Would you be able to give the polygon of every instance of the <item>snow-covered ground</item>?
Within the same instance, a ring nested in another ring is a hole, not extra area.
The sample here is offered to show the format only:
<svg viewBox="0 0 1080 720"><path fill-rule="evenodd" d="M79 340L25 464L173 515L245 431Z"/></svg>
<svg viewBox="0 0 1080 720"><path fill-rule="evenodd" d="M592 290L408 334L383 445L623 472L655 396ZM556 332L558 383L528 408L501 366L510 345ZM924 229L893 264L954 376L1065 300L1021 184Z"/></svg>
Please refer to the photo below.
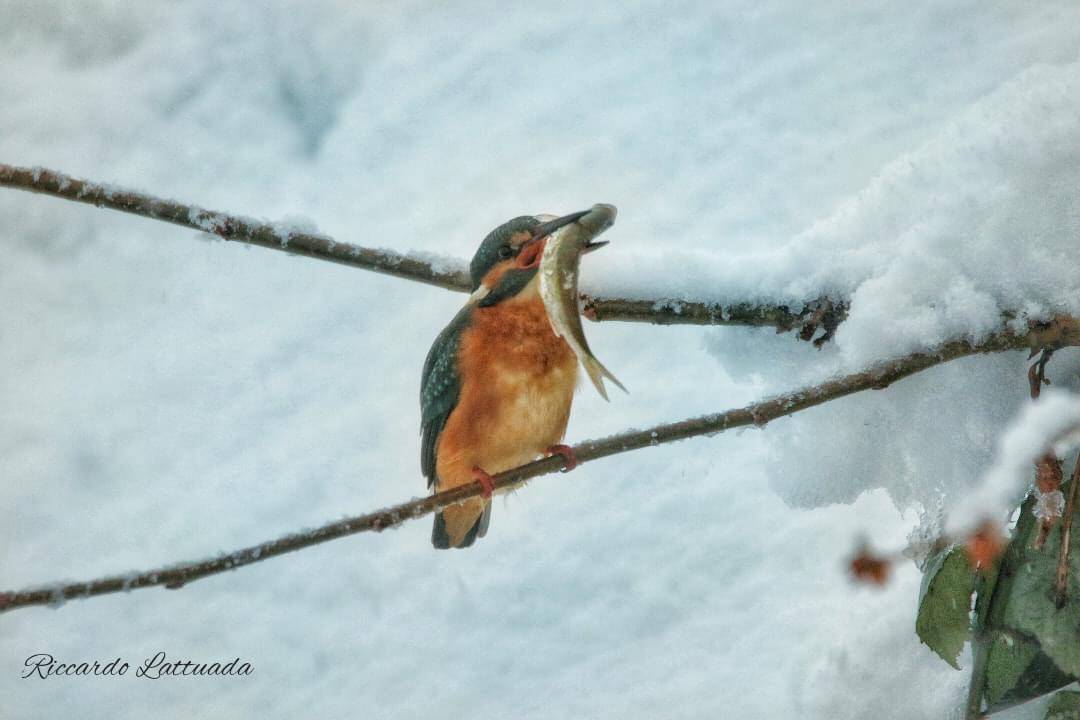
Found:
<svg viewBox="0 0 1080 720"><path fill-rule="evenodd" d="M620 207L611 246L585 262L583 286L635 295L800 301L829 290L852 297L851 317L824 351L763 330L588 324L593 349L632 391L608 404L583 385L568 432L572 441L737 405L960 334L985 332L1006 308L1037 316L1080 309L1080 203L1080 6L1075 3L898 2L544 3L531 10L499 3L185 2L0 0L0 162L46 166L236 213L313 224L339 240L468 258L486 231L515 214L572 211L603 201ZM3 717L588 717L939 718L956 716L969 674L948 669L913 633L919 571L905 565L883 591L852 587L843 567L860 534L882 547L900 547L926 507L951 506L990 466L999 435L1027 400L1022 352L962 361L750 431L625 454L542 480L496 504L490 535L467 552L433 552L426 519L385 534L349 538L172 591L158 589L0 615L0 706ZM0 589L109 574L201 557L420 495L418 381L429 344L464 296L320 262L218 242L168 225L7 190L0 197ZM147 657L159 651L204 662L241 656L256 667L250 678L20 678L26 656L47 651L63 661ZM1056 354L1049 375L1065 387L1080 367L1075 351Z"/></svg>

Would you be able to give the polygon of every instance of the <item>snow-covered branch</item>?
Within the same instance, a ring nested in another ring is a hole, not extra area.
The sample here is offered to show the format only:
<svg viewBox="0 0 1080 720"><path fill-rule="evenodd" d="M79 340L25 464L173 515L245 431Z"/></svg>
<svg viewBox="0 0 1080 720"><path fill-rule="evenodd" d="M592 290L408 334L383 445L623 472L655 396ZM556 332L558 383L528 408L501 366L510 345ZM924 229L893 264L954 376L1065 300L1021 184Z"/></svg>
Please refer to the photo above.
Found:
<svg viewBox="0 0 1080 720"><path fill-rule="evenodd" d="M739 408L584 442L573 447L580 464L625 452L748 426L762 427L769 422L851 394L870 389L883 389L896 381L952 359L975 354L1034 348L1080 345L1080 318L1060 317L1051 322L1032 324L1022 333L1007 327L977 343L964 340L947 343L933 352L915 354L875 365L865 370ZM59 604L65 601L159 585L174 589L193 581L341 537L369 531L382 531L483 493L479 483L473 483L367 514L337 521L309 531L292 534L210 559L77 583L60 583L22 591L0 593L0 612L26 606ZM559 471L563 461L558 456L535 461L493 476L496 489L509 489L533 478Z"/></svg>
<svg viewBox="0 0 1080 720"><path fill-rule="evenodd" d="M215 211L107 184L81 180L50 169L17 167L0 163L0 186L27 191L129 213L216 235L224 239L314 258L416 281L459 292L469 292L470 285L465 261L450 258L439 260L378 248L368 248L336 241L328 236L307 232L279 223L271 223ZM843 305L827 305L829 312L822 314L822 303L793 310L784 305L749 303L723 304L669 299L629 299L614 297L587 297L585 315L593 320L678 324L768 326L784 331L799 327L807 340L821 326L831 335L829 324L839 322L845 311Z"/></svg>

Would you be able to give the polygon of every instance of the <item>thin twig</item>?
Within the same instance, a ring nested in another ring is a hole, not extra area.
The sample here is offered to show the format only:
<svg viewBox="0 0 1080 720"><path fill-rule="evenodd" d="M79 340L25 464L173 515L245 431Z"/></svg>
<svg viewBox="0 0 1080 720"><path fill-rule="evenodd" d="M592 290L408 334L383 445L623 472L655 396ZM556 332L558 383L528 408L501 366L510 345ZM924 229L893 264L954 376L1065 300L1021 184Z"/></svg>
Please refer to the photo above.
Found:
<svg viewBox="0 0 1080 720"><path fill-rule="evenodd" d="M1080 454L1078 454L1075 466L1070 481L1069 492L1062 521L1061 538L1061 544L1055 582L1055 605L1059 609L1064 607L1068 599L1068 584L1069 560L1071 540L1071 527L1076 511L1077 496L1080 485Z"/></svg>
<svg viewBox="0 0 1080 720"><path fill-rule="evenodd" d="M433 262L387 249L373 249L335 241L328 236L297 231L284 226L210 210L106 184L81 180L50 169L17 167L0 163L0 186L51 196L133 214L216 235L224 239L319 259L412 280L459 292L469 292L471 288L465 262L450 258ZM586 299L585 314L594 320L678 324L768 326L783 330L805 327L816 306L794 310L782 305L739 303L729 305L668 299L637 299L591 297ZM836 303L834 314L838 322L847 310L842 303Z"/></svg>
<svg viewBox="0 0 1080 720"><path fill-rule="evenodd" d="M893 382L952 359L975 354L1049 346L1080 345L1080 318L1060 317L1049 323L1031 324L1027 332L1018 334L1006 328L976 344L968 341L953 341L930 353L921 353L878 364L868 369L744 407L585 442L573 447L579 464L634 450L747 426L763 427L766 423L863 390L885 388ZM33 605L59 604L64 601L159 585L175 588L207 576L231 570L329 540L368 531L381 531L481 494L482 486L476 482L372 513L334 522L308 532L296 533L204 561L168 566L150 571L0 594L0 612ZM494 475L495 489L509 489L529 479L559 471L563 461L555 455Z"/></svg>
<svg viewBox="0 0 1080 720"><path fill-rule="evenodd" d="M1036 352L1039 352L1039 358L1029 366L1028 375L1031 399L1036 399L1040 396L1042 385L1049 384L1049 380L1045 376L1046 367L1053 353L1052 349L1044 348L1040 351L1032 351L1032 358Z"/></svg>
<svg viewBox="0 0 1080 720"><path fill-rule="evenodd" d="M0 164L0 186L32 192L120 211L170 223L219 236L226 240L240 242L351 266L464 292L469 291L470 283L463 263L452 261L446 264L455 266L444 269L426 261L389 250L368 248L337 242L326 236L301 232L251 219L208 210L195 206L105 184L86 181L44 168L26 168Z"/></svg>

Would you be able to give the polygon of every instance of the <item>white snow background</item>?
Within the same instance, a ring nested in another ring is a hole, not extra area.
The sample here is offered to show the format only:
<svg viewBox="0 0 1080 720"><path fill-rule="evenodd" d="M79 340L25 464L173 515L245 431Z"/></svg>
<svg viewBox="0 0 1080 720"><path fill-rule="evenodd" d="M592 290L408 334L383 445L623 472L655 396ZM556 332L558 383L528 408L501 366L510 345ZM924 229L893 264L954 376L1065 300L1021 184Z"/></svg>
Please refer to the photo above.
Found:
<svg viewBox="0 0 1080 720"><path fill-rule="evenodd" d="M1080 309L1080 4L1062 2L822 2L468 3L0 1L0 162L48 167L240 214L311 224L341 241L468 258L489 229L516 214L573 211L604 201L620 207L611 246L585 261L584 287L650 296L801 301L829 291L852 297L851 317L824 351L767 330L587 324L592 347L632 392L606 402L582 386L567 436L571 442L738 405L961 334L986 332L1006 308L1037 316ZM0 615L0 717L153 717L956 718L969 677L936 658L913 634L919 571L905 564L883 591L852 586L844 569L858 537L899 548L925 511L954 504L989 468L1001 432L1027 402L1023 352L968 359L753 430L625 454L544 478L497 504L489 536L466 552L434 552L428 520L330 543L171 591L153 589ZM224 242L155 222L4 189L0 202L0 589L111 574L206 556L420 495L418 383L425 351L465 296L397 279ZM64 662L123 657L134 665L156 652L204 662L242 657L256 667L250 678L20 678L27 655L47 651ZM1080 364L1072 350L1055 355L1048 374L1068 388ZM1036 717L1032 706L1005 717Z"/></svg>

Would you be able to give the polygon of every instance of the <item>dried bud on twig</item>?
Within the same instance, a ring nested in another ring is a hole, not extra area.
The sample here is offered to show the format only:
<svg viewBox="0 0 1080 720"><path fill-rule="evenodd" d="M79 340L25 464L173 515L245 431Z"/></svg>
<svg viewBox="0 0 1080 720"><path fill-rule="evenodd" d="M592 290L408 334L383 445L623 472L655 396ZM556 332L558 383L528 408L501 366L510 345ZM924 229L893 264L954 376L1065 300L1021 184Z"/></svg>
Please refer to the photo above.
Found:
<svg viewBox="0 0 1080 720"><path fill-rule="evenodd" d="M849 570L854 580L864 583L882 586L887 582L891 569L891 560L886 557L875 555L869 548L864 545L851 560L849 564Z"/></svg>
<svg viewBox="0 0 1080 720"><path fill-rule="evenodd" d="M984 570L990 567L1003 552L1005 545L1005 539L998 524L991 521L986 521L979 528L968 540L965 547L971 566L977 570Z"/></svg>
<svg viewBox="0 0 1080 720"><path fill-rule="evenodd" d="M1063 476L1061 462L1053 452L1048 452L1036 461L1036 488L1041 493L1048 493L1059 490L1063 480Z"/></svg>

